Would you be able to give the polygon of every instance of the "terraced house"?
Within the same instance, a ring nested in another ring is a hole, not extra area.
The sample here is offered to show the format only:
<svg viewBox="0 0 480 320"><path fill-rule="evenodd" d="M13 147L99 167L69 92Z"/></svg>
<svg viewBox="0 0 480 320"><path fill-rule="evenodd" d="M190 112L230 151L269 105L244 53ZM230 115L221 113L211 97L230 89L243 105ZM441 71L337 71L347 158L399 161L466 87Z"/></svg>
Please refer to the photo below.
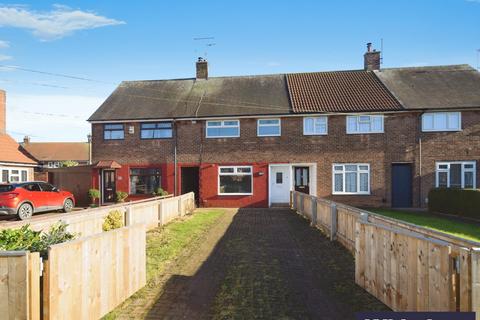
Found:
<svg viewBox="0 0 480 320"><path fill-rule="evenodd" d="M148 196L158 187L177 194L195 190L200 206L231 207L263 207L288 203L290 190L296 190L354 205L373 206L417 207L426 205L429 190L434 187L477 188L477 162L480 158L480 73L467 65L380 69L380 53L369 48L364 55L363 70L228 77L208 77L208 61L198 59L195 78L185 79L123 82L88 120L92 123L94 169L92 175L93 185L101 189L103 202L113 201L115 190L127 191L131 198Z"/></svg>

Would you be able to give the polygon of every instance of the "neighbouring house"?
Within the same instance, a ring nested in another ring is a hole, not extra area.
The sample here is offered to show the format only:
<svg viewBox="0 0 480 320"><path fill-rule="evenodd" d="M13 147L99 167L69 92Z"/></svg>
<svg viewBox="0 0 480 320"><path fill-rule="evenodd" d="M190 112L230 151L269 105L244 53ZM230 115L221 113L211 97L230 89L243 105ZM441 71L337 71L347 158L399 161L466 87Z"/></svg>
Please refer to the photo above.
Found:
<svg viewBox="0 0 480 320"><path fill-rule="evenodd" d="M131 198L150 196L158 186L174 194L196 191L200 206L233 207L264 207L289 203L289 191L295 190L358 206L420 207L426 205L429 190L434 187L476 188L478 179L477 163L480 157L480 73L467 65L380 69L380 53L368 46L362 70L224 77L208 77L208 62L199 58L195 78L187 79L122 82L90 118L92 129L93 185L101 190L103 204L113 201L116 190L128 192Z"/></svg>
<svg viewBox="0 0 480 320"><path fill-rule="evenodd" d="M26 136L21 144L24 149L35 158L43 169L60 168L66 164L77 165L86 165L90 164L90 144L87 142L31 142L30 137Z"/></svg>
<svg viewBox="0 0 480 320"><path fill-rule="evenodd" d="M7 134L6 127L6 92L0 89L0 175L0 183L4 183L23 182L33 180L34 176L34 168L38 165L37 161L30 156L14 139Z"/></svg>

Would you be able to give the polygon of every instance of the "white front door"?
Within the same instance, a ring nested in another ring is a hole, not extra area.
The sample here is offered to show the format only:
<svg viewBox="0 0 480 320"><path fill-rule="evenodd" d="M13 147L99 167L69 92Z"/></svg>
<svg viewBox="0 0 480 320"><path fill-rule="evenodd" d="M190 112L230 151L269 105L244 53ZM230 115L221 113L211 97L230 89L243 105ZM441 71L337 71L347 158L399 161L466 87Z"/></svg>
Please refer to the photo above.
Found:
<svg viewBox="0 0 480 320"><path fill-rule="evenodd" d="M278 204L283 203L289 203L290 197L290 186L291 182L290 177L290 166L284 165L286 166L271 166L270 175L270 203Z"/></svg>

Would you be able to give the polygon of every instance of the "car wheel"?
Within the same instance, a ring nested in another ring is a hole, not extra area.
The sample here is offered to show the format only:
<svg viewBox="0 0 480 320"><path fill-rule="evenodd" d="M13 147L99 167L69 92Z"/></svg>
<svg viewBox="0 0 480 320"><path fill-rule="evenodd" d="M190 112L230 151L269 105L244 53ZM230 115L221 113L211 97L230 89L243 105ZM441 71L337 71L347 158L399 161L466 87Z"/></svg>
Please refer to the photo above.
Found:
<svg viewBox="0 0 480 320"><path fill-rule="evenodd" d="M20 220L25 220L31 218L33 214L33 206L27 203L23 203L18 209L17 214Z"/></svg>
<svg viewBox="0 0 480 320"><path fill-rule="evenodd" d="M73 205L74 207L73 201L70 199L66 199L64 203L63 210L66 213L71 212L73 209Z"/></svg>

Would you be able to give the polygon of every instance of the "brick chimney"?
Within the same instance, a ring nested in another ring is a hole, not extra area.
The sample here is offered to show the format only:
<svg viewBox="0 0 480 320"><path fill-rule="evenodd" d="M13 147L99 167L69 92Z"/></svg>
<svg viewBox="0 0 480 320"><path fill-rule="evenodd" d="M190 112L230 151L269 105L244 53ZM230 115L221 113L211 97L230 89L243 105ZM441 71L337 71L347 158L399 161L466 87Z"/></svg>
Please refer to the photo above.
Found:
<svg viewBox="0 0 480 320"><path fill-rule="evenodd" d="M4 90L0 90L0 134L6 134L6 93Z"/></svg>
<svg viewBox="0 0 480 320"><path fill-rule="evenodd" d="M208 79L208 62L204 59L201 57L199 57L196 63L196 79Z"/></svg>
<svg viewBox="0 0 480 320"><path fill-rule="evenodd" d="M372 43L367 43L367 51L364 55L364 69L367 71L380 70L380 66L381 60L380 51L372 50Z"/></svg>

